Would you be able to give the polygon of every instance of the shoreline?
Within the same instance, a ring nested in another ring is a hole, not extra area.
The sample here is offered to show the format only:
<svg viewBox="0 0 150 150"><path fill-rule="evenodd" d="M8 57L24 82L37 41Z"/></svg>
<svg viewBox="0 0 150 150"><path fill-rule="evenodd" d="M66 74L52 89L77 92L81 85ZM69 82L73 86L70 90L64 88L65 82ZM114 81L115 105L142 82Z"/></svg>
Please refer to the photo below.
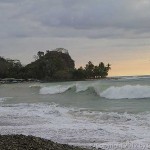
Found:
<svg viewBox="0 0 150 150"><path fill-rule="evenodd" d="M29 135L29 136L24 135L20 134L22 135L0 135L0 149L7 150L92 150L93 148L92 149L80 147L66 144L61 144L54 142L50 140L44 139L42 138ZM103 149L98 149L101 150Z"/></svg>
<svg viewBox="0 0 150 150"><path fill-rule="evenodd" d="M105 80L109 80L113 79L117 80L118 78L107 77L105 78L98 78L100 79L96 78L98 79L94 78L96 79L92 78L94 79L91 78L91 79L73 80L74 79L70 80L38 80L34 79L36 80L32 80L18 79L12 79L11 77L11 80L7 79L0 79L0 84L11 84L26 83L51 83L66 82L70 82L81 81L85 82L83 81L92 81Z"/></svg>

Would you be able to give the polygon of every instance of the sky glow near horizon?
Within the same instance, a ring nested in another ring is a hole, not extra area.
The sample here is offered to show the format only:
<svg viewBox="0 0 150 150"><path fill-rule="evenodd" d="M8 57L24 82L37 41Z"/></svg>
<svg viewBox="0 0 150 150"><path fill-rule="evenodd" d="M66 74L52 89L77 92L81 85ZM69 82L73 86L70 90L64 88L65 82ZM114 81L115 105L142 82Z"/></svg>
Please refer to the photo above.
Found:
<svg viewBox="0 0 150 150"><path fill-rule="evenodd" d="M110 63L112 66L109 76L126 75L146 75L150 74L150 0L35 0L0 0L0 56L4 56L5 58L20 59L23 64L26 64L34 60L33 57L38 51L44 51L62 47L68 49L71 56L75 61L77 67L84 66L90 59L95 65L102 61L106 63Z"/></svg>

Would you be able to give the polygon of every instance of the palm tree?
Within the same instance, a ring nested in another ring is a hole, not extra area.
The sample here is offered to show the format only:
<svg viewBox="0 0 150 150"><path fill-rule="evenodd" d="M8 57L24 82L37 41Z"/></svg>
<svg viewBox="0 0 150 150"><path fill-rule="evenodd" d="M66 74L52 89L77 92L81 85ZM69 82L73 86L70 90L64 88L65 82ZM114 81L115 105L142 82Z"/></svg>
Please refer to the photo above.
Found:
<svg viewBox="0 0 150 150"><path fill-rule="evenodd" d="M105 78L108 74L109 69L107 68L110 68L110 65L105 66L105 65L102 61L99 65L99 75L101 78Z"/></svg>
<svg viewBox="0 0 150 150"><path fill-rule="evenodd" d="M85 69L87 78L93 78L94 74L93 75L94 71L93 73L94 69L94 66L92 62L90 60L87 65L86 63L86 65Z"/></svg>
<svg viewBox="0 0 150 150"><path fill-rule="evenodd" d="M111 70L111 64L108 63L106 67L108 71Z"/></svg>

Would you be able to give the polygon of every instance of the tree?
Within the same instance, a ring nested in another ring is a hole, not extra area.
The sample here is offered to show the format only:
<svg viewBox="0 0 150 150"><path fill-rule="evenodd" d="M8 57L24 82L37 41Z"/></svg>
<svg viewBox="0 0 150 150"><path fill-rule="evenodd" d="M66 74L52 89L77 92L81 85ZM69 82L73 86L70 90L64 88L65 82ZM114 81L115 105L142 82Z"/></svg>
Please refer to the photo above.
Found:
<svg viewBox="0 0 150 150"><path fill-rule="evenodd" d="M7 77L8 73L8 65L9 65L7 61L5 61L7 60L2 57L0 57L0 78L4 78Z"/></svg>
<svg viewBox="0 0 150 150"><path fill-rule="evenodd" d="M87 78L86 77L86 74L84 69L81 67L77 69L74 69L73 74L73 78L78 80L83 79Z"/></svg>
<svg viewBox="0 0 150 150"><path fill-rule="evenodd" d="M43 53L39 51L38 53L39 59L29 64L25 67L26 69L26 77L29 78L34 78L42 80L47 80L51 81L56 80L67 80L72 79L71 69L72 71L74 68L74 62L68 53L63 53L55 51L47 51L45 55L44 56L44 51Z"/></svg>
<svg viewBox="0 0 150 150"><path fill-rule="evenodd" d="M91 79L89 78L93 79L104 78L108 75L109 70L111 69L110 64L108 64L105 66L106 65L102 62L98 64L100 65L96 66L90 61L86 64L85 68L84 70L81 66L80 68L75 70L74 75L75 76L77 76L77 78L81 79L85 78L83 79Z"/></svg>
<svg viewBox="0 0 150 150"><path fill-rule="evenodd" d="M39 58L40 59L43 55L44 57L44 52L40 51L37 53L37 55Z"/></svg>
<svg viewBox="0 0 150 150"><path fill-rule="evenodd" d="M108 72L110 69L111 71L111 65L108 63L106 67Z"/></svg>
<svg viewBox="0 0 150 150"><path fill-rule="evenodd" d="M87 65L86 63L85 70L87 79L88 78L93 78L94 77L94 73L93 75L94 71L93 73L94 69L94 66L92 62L90 60Z"/></svg>
<svg viewBox="0 0 150 150"><path fill-rule="evenodd" d="M99 63L99 67L98 65L99 71L99 75L101 78L105 78L108 74L108 73L111 68L110 69L110 64L106 64L108 65L106 67L105 64L103 62Z"/></svg>
<svg viewBox="0 0 150 150"><path fill-rule="evenodd" d="M10 78L8 77L13 78L20 78L21 76L21 69L24 67L20 64L22 63L18 60L6 59L5 59L1 57L0 58L0 78Z"/></svg>
<svg viewBox="0 0 150 150"><path fill-rule="evenodd" d="M35 61L38 60L39 56L35 55L33 57Z"/></svg>
<svg viewBox="0 0 150 150"><path fill-rule="evenodd" d="M20 72L22 68L22 65L20 61L19 60L15 60L7 59L8 65L9 63L8 68L8 77L19 78L20 78Z"/></svg>
<svg viewBox="0 0 150 150"><path fill-rule="evenodd" d="M93 69L94 74L94 78L99 78L100 77L100 73L99 66L94 66L94 71Z"/></svg>

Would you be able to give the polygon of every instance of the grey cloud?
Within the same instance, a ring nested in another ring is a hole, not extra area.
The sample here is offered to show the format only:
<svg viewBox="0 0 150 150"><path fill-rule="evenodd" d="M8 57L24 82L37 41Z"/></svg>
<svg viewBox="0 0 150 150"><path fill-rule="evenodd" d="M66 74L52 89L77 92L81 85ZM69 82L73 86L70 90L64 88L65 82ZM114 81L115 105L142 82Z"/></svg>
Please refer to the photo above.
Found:
<svg viewBox="0 0 150 150"><path fill-rule="evenodd" d="M75 1L73 5L68 4L68 0L62 1L63 0L61 0L61 4L63 2L63 5L56 5L50 9L48 8L50 7L45 7L45 11L42 12L37 15L39 20L41 19L42 23L49 26L67 26L79 29L83 29L102 28L110 27L119 28L142 28L149 27L150 23L147 19L150 19L150 14L149 10L150 6L150 3L146 4L143 6L138 6L137 2L138 3L144 3L140 1L135 0L137 1L131 0L133 1L125 0L122 1L118 0L100 0L90 1L92 0ZM144 24L143 22L147 21L148 22Z"/></svg>
<svg viewBox="0 0 150 150"><path fill-rule="evenodd" d="M1 33L0 38L15 37L43 37L41 36L50 37L77 37L100 38L134 38L139 37L146 38L150 37L148 33L150 33L150 28L149 30L150 22L150 0L87 0L31 0L17 1L19 0L0 0L0 18L1 22L0 27Z"/></svg>

